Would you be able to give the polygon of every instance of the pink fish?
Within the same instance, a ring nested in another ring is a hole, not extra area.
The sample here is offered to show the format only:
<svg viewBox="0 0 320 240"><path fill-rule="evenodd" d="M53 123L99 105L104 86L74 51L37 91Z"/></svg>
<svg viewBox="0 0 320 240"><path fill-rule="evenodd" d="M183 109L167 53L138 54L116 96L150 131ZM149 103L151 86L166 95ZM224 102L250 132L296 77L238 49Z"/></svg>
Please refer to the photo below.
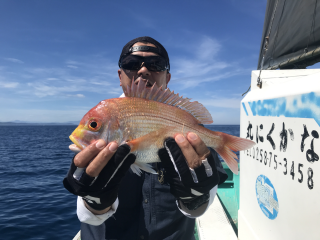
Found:
<svg viewBox="0 0 320 240"><path fill-rule="evenodd" d="M187 132L194 132L201 138L206 145L212 147L222 158L234 173L238 175L238 170L237 155L232 151L237 151L249 149L255 144L253 141L226 134L221 132L212 131L198 124L209 124L213 122L210 114L206 108L201 104L197 102L190 102L190 99L181 97L168 89L163 90L154 84L152 88L148 88L141 80L138 85L133 83L128 87L124 98L115 98L102 101L88 112L81 120L79 125L70 136L71 141L78 147L82 149L99 139L103 139L107 142L115 141L119 144L126 142L131 148L131 152L135 153L137 157L135 162L132 166L133 171L138 174L141 169L150 172L156 173L147 163L160 162L157 152L159 148L162 148L164 140L168 137L173 137L177 132L186 135Z"/></svg>

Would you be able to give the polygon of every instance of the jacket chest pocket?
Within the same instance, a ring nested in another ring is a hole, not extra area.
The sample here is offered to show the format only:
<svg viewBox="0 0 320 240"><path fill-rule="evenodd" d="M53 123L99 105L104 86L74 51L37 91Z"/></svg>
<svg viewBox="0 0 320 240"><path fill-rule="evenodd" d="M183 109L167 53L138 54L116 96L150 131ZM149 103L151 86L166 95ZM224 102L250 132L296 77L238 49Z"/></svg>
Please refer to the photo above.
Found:
<svg viewBox="0 0 320 240"><path fill-rule="evenodd" d="M157 183L155 183L154 190L155 200L156 206L156 210L159 212L174 211L179 210L176 204L176 200L174 196L170 193L170 186L167 184L161 184L157 179Z"/></svg>

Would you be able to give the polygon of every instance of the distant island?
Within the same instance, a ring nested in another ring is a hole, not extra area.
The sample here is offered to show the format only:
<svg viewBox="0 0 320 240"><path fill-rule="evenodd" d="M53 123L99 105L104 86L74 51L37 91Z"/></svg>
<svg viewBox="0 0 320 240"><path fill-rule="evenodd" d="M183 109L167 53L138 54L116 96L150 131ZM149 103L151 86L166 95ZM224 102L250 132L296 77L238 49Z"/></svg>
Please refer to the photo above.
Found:
<svg viewBox="0 0 320 240"><path fill-rule="evenodd" d="M15 120L17 121L7 122L0 122L0 126L9 126L26 125L79 125L79 122L81 121L72 121L60 123L50 122L30 122Z"/></svg>

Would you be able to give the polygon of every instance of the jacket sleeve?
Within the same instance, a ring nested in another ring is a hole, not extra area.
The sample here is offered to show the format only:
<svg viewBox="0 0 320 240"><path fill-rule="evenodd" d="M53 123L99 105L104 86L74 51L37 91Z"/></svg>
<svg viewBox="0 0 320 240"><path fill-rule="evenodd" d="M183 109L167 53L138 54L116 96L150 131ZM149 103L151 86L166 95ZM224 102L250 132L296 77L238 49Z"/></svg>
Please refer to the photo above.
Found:
<svg viewBox="0 0 320 240"><path fill-rule="evenodd" d="M219 176L219 184L214 187L210 190L210 196L209 201L198 208L194 210L190 210L185 207L181 201L179 205L177 200L177 202L176 202L179 209L184 215L190 218L195 218L199 217L205 213L209 208L213 201L215 197L217 192L218 186L219 185L225 182L228 177L228 176L223 167L216 151L209 147L210 152L212 153ZM179 206L180 204L181 208Z"/></svg>
<svg viewBox="0 0 320 240"><path fill-rule="evenodd" d="M77 214L79 221L85 223L96 226L100 225L115 213L118 207L119 203L118 198L116 200L112 205L110 210L106 213L99 215L95 215L85 207L84 203L82 198L78 196L77 203Z"/></svg>

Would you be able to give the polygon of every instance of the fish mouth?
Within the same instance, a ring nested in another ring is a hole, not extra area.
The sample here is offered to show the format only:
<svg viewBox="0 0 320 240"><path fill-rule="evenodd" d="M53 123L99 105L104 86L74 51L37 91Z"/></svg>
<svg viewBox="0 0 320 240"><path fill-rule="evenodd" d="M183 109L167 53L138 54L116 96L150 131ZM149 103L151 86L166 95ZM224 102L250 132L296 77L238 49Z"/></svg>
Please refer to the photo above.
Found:
<svg viewBox="0 0 320 240"><path fill-rule="evenodd" d="M72 135L70 135L69 138L76 146L82 150L84 149L84 146L80 143L78 139L77 139Z"/></svg>

